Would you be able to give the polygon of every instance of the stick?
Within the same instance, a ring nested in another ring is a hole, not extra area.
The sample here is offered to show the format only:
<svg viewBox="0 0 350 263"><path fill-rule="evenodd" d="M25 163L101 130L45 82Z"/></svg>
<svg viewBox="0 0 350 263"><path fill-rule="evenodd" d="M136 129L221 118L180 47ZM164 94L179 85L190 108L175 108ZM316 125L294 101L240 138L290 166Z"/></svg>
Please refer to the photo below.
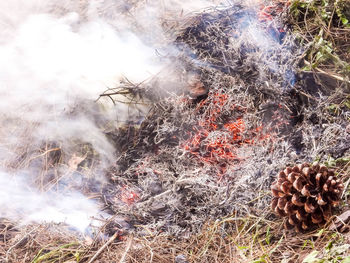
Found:
<svg viewBox="0 0 350 263"><path fill-rule="evenodd" d="M88 263L92 263L102 252L103 250L117 238L119 234L117 231L105 244L101 247L100 248L95 254L88 262Z"/></svg>
<svg viewBox="0 0 350 263"><path fill-rule="evenodd" d="M316 67L315 69L321 73L322 73L331 77L333 77L333 78L343 82L350 83L350 81L340 76L333 74L327 72ZM311 65L311 63L305 60L304 59L304 63L307 65Z"/></svg>
<svg viewBox="0 0 350 263"><path fill-rule="evenodd" d="M37 228L31 230L30 232L26 234L18 241L7 250L6 255L6 262L8 262L8 259L10 254L13 249L18 248L18 247L23 245L24 241L25 243L28 238L29 238L32 233L38 229L39 229L39 227L35 227Z"/></svg>
<svg viewBox="0 0 350 263"><path fill-rule="evenodd" d="M128 241L126 248L119 262L120 263L124 263L125 261L125 259L130 248L133 240L133 237L131 236Z"/></svg>

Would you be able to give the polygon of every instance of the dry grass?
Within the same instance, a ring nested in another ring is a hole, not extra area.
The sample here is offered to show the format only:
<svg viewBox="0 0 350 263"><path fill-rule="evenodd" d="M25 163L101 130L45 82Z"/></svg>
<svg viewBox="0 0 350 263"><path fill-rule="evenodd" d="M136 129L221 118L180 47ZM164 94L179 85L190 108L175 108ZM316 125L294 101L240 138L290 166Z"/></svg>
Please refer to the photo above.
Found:
<svg viewBox="0 0 350 263"><path fill-rule="evenodd" d="M349 85L350 61L349 53L350 43L350 39L349 14L347 10L349 10L349 1L344 1L327 0L325 1L293 1L290 8L289 19L293 30L299 35L299 39L306 48L305 53L305 60L304 69L326 74Z"/></svg>

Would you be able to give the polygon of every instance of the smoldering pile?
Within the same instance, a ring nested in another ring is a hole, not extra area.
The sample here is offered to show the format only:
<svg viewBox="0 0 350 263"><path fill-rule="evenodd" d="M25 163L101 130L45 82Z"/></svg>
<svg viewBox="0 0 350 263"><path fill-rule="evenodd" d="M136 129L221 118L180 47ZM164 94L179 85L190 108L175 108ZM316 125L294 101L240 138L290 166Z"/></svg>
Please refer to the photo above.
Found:
<svg viewBox="0 0 350 263"><path fill-rule="evenodd" d="M149 112L140 125L127 125L114 134L114 139L120 147L120 157L109 174L110 184L103 191L102 195L110 212L128 222L130 227L138 231L163 231L178 235L199 230L204 222L232 214L242 214L269 215L269 197L265 194L279 169L287 164L312 161L316 158L323 159L330 155L336 157L339 153L336 145L345 144L349 136L342 128L346 122L341 118L335 123L331 123L319 114L327 103L325 96L329 90L319 84L313 75L300 75L297 70L303 50L289 30L282 9L277 15L261 18L261 9L236 4L222 9L208 10L190 19L187 25L182 27L175 42L181 52L174 60L185 66L182 71L195 76L183 94L159 99L153 102ZM329 129L336 129L338 136L328 137ZM145 84L144 94L147 98L147 88Z"/></svg>
<svg viewBox="0 0 350 263"><path fill-rule="evenodd" d="M80 78L83 71L66 70L68 66L63 62L63 70L54 63L43 63L47 57L52 61L61 60L60 56L51 57L49 51L44 58L35 57L34 70L27 74L29 63L6 81L15 88L1 108L10 116L15 113L16 118L6 118L1 130L2 138L0 152L2 157L0 178L3 182L0 195L0 203L6 207L0 214L0 261L17 262L32 258L37 261L54 260L76 260L93 262L105 248L102 261L123 260L130 251L130 260L137 262L157 258L158 250L164 262L183 260L188 255L195 263L201 258L206 262L223 257L229 262L243 258L231 250L233 242L250 243L250 232L273 246L297 247L304 251L302 234L298 245L283 237L293 235L293 231L282 233L283 223L270 209L271 201L274 209L286 209L284 223L294 224L300 231L308 231L329 219L328 204L321 205L334 193L338 195L332 205L338 202L340 192L325 193L324 187L341 184L330 178L319 179L314 172L310 180L304 175L277 177L279 200L271 199L270 188L283 167L295 167L297 163L312 163L316 160L333 168L342 162L348 164L350 140L348 85L341 79L325 73L305 72L303 68L304 47L295 37L288 26L287 1L274 1L272 6L251 6L235 1L233 5L206 10L188 17L162 24L167 29L171 52L167 53L160 49L157 55L171 63L172 72L167 69L149 80L136 82L125 77L101 95L97 102L85 93L90 88L102 92L101 85L89 85ZM114 51L120 35L115 35L115 21L121 14L119 7L108 9L108 19L113 29L103 21L98 27L85 27L91 11L82 13L83 21L72 14L62 17L40 16L39 22L49 18L52 27L46 39L57 38L56 28L77 40L85 37L110 48L103 53L103 63L87 67L91 80L103 81L106 73L119 74L124 62L114 64L119 53ZM2 66L4 70L15 68L30 54L21 41L15 48L22 52L9 52L9 61L16 62L13 67ZM144 62L136 59L129 44L118 46L125 52L127 65L133 67ZM65 81L68 72L78 96L59 97L72 89ZM313 214L307 209L321 191L322 201ZM271 249L275 255L268 260L290 257L289 251ZM262 249L260 255L253 253L254 259L266 259L266 246L257 241L257 250ZM349 230L340 216L333 229ZM100 53L101 45L83 46L89 51ZM133 38L142 54L151 50ZM346 168L333 171L344 182ZM30 79L31 89L19 94L17 88L27 87L29 75ZM13 112L13 97L23 103ZM77 44L64 40L80 52L82 41ZM47 74L41 75L36 65L44 65ZM322 188L311 188L309 198L307 189L318 182L322 184ZM69 59L86 62L71 52ZM98 224L89 226L91 215ZM100 1L102 7L115 1ZM36 36L46 36L40 27ZM51 96L62 102L58 108ZM112 113L104 108L110 102ZM49 97L42 97L42 86ZM302 203L297 203L300 188ZM349 197L345 191L340 202ZM64 13L70 10L68 6L59 11ZM114 165L105 170L111 159ZM192 250L193 244L197 244L198 250ZM326 173L332 178L333 169ZM105 40L104 33L111 37ZM1 91L8 95L6 88Z"/></svg>
<svg viewBox="0 0 350 263"><path fill-rule="evenodd" d="M338 84L330 79L326 88L317 81L328 76L301 75L297 71L303 51L288 28L284 11L277 6L275 12L267 15L263 8L249 6L237 2L231 6L209 9L188 19L186 23L175 28L176 36L171 44L176 47L176 52L165 58L178 66L177 71L180 80L186 84L184 89L174 91L157 78L137 84L126 81L102 94L103 99L111 100L117 106L122 104L142 113L123 120L123 124L116 129L106 129L106 135L117 150L115 165L107 173L108 182L96 182L95 173L100 174L101 170L95 171L95 164L103 159L91 143L78 142L78 156L70 156L63 153L56 142L50 142L31 154L39 156L36 160L50 174L40 183L60 182L59 187L78 189L105 205L103 211L113 216L108 221L104 232L108 235L120 230L134 231L139 234L162 231L179 236L188 235L200 229L205 222L233 214L256 214L270 216L269 207L270 198L266 194L279 169L293 163L310 162L316 158L323 160L328 156L341 157L349 147L349 133L344 129L345 115L332 120L332 114L323 110L330 104L329 91ZM79 178L62 183L59 174L67 170L70 178ZM90 109L92 118L106 125L110 119L103 120ZM70 166L62 168L62 159Z"/></svg>

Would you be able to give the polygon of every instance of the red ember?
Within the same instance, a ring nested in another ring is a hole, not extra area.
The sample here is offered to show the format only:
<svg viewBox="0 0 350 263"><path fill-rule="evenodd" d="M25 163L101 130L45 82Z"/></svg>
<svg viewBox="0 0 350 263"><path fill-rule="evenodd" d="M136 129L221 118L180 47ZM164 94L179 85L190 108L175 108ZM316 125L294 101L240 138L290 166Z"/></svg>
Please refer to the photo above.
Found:
<svg viewBox="0 0 350 263"><path fill-rule="evenodd" d="M216 92L217 93L209 93L207 99L199 103L197 107L197 113L205 107L206 109L198 123L189 134L190 138L183 143L183 148L194 156L195 156L203 163L218 164L222 165L226 162L239 161L242 159L237 154L237 149L248 144L254 144L255 142L263 140L269 137L268 135L262 135L262 126L258 127L253 130L247 130L245 122L242 117L231 117L224 121L222 119L222 108L229 103L228 99L228 95ZM241 107L232 104L231 111L244 115L246 110ZM221 170L224 172L226 168Z"/></svg>
<svg viewBox="0 0 350 263"><path fill-rule="evenodd" d="M120 199L121 197L122 202L123 202L128 205L132 205L134 203L139 199L139 195L135 192L132 191L125 186L123 186L121 190Z"/></svg>

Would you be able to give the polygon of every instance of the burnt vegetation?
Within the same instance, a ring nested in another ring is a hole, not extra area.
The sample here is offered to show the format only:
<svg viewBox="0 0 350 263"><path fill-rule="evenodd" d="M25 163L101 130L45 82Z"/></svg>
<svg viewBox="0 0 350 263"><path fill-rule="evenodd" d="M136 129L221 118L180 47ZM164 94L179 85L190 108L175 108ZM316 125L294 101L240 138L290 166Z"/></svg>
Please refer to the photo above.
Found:
<svg viewBox="0 0 350 263"><path fill-rule="evenodd" d="M272 1L271 5L253 7L240 4L208 10L196 15L176 29L177 35L173 43L180 51L172 60L180 65L184 75L194 75L194 80L177 94L164 95L157 83L150 81L137 85L126 81L123 87L108 90L100 97L106 97L116 104L125 103L134 108L140 107L140 116L105 133L118 151L115 164L106 171L107 181L100 189L95 189L91 172L98 157L90 145L80 146L84 159L76 161L75 172L81 174L85 192L103 204L104 211L114 216L104 222L104 227L97 230L105 235L103 239L91 240L85 237L62 236L56 229L32 225L20 230L5 220L0 225L1 256L9 262L26 262L28 256L34 262L91 262L97 258L101 262L110 262L118 258L127 262L279 262L300 262L315 248L325 257L333 253L331 249L322 250L330 240L348 241L348 237L336 231L345 226L334 225L333 218L348 209L348 186L350 175L350 107L349 52L350 44L348 3L344 1ZM45 153L47 165L54 166L68 160L57 144L51 142L39 153ZM315 160L323 166L313 165L296 166L297 163L313 163ZM50 181L55 174L53 169L46 179ZM285 166L290 166L287 171L280 172ZM312 169L307 175L303 168ZM292 172L298 175L288 178ZM123 101L117 101L123 95Z"/></svg>

